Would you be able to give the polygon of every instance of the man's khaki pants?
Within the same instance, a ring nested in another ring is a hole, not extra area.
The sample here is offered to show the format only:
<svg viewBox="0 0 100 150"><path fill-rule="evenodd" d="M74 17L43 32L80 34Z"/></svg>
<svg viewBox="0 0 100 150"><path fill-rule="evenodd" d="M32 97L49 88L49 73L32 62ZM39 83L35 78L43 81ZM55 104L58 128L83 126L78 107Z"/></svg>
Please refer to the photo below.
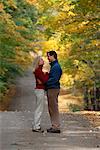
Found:
<svg viewBox="0 0 100 150"><path fill-rule="evenodd" d="M58 99L59 91L61 90L57 89L48 89L47 92L48 105L48 109L50 116L52 127L56 128L60 128L59 116L58 103Z"/></svg>

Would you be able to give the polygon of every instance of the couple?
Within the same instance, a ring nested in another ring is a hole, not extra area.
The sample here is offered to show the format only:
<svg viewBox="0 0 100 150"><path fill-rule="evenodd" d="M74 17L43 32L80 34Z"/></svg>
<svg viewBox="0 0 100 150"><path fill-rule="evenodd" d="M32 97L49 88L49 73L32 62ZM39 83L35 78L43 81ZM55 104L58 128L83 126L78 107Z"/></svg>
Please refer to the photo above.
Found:
<svg viewBox="0 0 100 150"><path fill-rule="evenodd" d="M45 90L46 88L48 104L48 109L52 126L50 129L47 129L47 132L52 133L60 133L60 125L59 118L58 101L58 97L60 90L60 85L59 81L61 77L62 73L62 71L57 59L57 53L54 51L50 51L48 52L47 53L47 57L50 63L51 68L49 73L46 72L46 73L42 71L42 70L44 63L43 59L39 57L38 56L37 62L35 61L37 64L34 71L33 72L35 76L36 80L36 87L35 91L36 99L36 106L34 114L34 121L32 129L33 132L43 132L40 125L41 121L41 116L43 111L44 105L45 94Z"/></svg>

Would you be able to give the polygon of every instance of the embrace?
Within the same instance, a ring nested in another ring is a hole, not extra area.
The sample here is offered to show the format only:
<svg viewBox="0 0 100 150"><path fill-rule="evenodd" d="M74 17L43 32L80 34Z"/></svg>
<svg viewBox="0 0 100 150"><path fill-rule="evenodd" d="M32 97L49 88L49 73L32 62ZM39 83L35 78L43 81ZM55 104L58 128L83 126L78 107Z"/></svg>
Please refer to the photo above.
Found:
<svg viewBox="0 0 100 150"><path fill-rule="evenodd" d="M51 123L51 128L47 129L47 132L52 133L59 133L61 132L60 127L59 115L58 102L58 97L60 90L60 81L59 83L62 74L62 70L58 62L57 55L58 54L54 51L51 51L47 52L47 57L49 61L51 67L50 68L50 72L43 72L42 67L43 69L44 61L41 57L38 56L36 61L35 59L35 64L36 64L34 69L33 72L35 76L36 82L35 94L36 96L36 104L34 114L34 120L32 124L32 131L35 132L40 132L40 133L44 132L41 128L41 117L43 112L44 106L45 94L45 90L46 92L48 104L48 109L50 117Z"/></svg>

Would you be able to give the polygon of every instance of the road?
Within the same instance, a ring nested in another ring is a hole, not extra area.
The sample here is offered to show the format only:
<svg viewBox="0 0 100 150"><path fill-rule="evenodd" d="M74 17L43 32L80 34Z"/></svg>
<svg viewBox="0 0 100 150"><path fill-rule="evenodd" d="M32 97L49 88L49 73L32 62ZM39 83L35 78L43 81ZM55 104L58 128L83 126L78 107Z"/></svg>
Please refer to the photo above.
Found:
<svg viewBox="0 0 100 150"><path fill-rule="evenodd" d="M47 102L45 99L45 106L42 121L42 126L45 131L44 133L33 133L31 129L32 128L33 114L34 116L35 99L34 90L35 84L35 80L31 70L33 69L29 68L23 77L18 77L16 80L16 93L14 97L12 98L12 102L10 106L9 107L8 111L2 112L0 112L0 150L99 150L100 148L100 131L94 129L86 118L81 115L72 113L60 113L61 127L61 134L51 134L46 132L46 129L50 127L50 123L49 116L47 108Z"/></svg>

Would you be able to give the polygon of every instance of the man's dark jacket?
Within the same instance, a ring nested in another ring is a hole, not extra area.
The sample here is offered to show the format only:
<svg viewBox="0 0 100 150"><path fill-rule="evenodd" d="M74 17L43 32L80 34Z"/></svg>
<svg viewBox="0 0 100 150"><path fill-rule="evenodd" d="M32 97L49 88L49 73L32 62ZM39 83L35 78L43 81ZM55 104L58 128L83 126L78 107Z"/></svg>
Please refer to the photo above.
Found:
<svg viewBox="0 0 100 150"><path fill-rule="evenodd" d="M50 63L51 67L49 75L49 79L46 84L46 89L59 89L60 88L60 84L59 80L60 80L62 74L62 70L57 60L54 61Z"/></svg>

